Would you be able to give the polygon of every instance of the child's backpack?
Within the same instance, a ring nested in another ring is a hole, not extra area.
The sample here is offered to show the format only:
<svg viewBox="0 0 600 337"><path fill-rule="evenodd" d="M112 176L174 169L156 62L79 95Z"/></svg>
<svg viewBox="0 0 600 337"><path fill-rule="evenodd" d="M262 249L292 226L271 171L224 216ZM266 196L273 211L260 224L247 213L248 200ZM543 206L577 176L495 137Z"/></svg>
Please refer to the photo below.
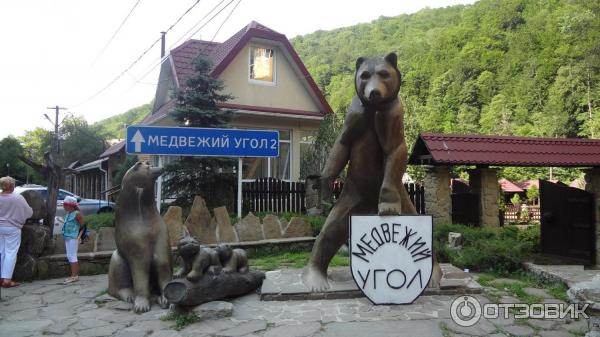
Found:
<svg viewBox="0 0 600 337"><path fill-rule="evenodd" d="M89 235L90 233L87 227L87 224L85 224L81 230L82 233L81 236L80 244L83 244L89 240Z"/></svg>

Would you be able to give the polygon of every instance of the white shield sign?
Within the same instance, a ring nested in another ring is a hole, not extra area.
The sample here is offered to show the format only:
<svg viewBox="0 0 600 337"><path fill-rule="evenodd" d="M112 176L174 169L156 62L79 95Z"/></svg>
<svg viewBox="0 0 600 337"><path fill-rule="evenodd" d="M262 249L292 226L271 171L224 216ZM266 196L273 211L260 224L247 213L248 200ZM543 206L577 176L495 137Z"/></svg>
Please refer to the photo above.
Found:
<svg viewBox="0 0 600 337"><path fill-rule="evenodd" d="M424 291L428 284L432 273L433 265L432 232L432 216L401 215L399 216L351 216L350 227L350 251L351 269L354 280L363 293L375 304L410 304Z"/></svg>

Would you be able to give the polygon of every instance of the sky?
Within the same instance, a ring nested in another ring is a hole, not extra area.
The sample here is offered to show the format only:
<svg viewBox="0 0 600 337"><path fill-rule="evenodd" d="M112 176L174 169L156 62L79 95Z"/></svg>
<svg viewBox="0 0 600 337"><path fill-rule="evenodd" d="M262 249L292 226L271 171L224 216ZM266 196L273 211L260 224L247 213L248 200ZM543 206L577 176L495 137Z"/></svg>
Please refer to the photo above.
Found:
<svg viewBox="0 0 600 337"><path fill-rule="evenodd" d="M190 38L222 42L253 20L286 35L289 39L319 30L328 30L372 21L381 16L394 16L413 13L425 7L436 8L460 4L472 4L475 0L427 0L413 1L371 0L367 1L347 0L309 0L295 1L273 0L20 0L0 2L0 28L3 42L0 51L0 98L1 102L0 139L9 135L21 136L37 127L53 130L52 124L44 118L44 113L54 119L54 110L49 108L57 105L66 109L60 111L61 118L69 114L83 117L91 123L116 115L151 101L155 93L160 59L160 43L152 44L160 38L160 31L167 31L166 38L167 52Z"/></svg>

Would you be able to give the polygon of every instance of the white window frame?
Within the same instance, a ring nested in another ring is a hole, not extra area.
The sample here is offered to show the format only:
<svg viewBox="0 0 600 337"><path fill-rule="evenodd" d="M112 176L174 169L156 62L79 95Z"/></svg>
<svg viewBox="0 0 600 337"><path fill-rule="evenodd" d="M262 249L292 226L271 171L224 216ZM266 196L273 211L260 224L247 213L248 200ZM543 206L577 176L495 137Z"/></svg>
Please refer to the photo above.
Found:
<svg viewBox="0 0 600 337"><path fill-rule="evenodd" d="M281 179L282 181L289 182L293 182L292 178L293 160L294 160L293 153L293 148L292 144L293 136L293 129L277 129L280 131L289 131L289 139L285 140L279 140L280 143L285 143L289 144L289 166L288 171L289 179ZM273 162L272 161L273 157L267 157L267 176L269 177L278 178L272 176L272 166ZM242 179L242 182L252 182L256 180L256 178L251 179Z"/></svg>
<svg viewBox="0 0 600 337"><path fill-rule="evenodd" d="M277 86L277 52L276 47L272 46L250 45L248 55L248 63L247 61L248 69L248 79L249 83L260 85L269 86ZM251 78L251 67L252 53L255 48L259 48L270 49L273 51L273 81L256 80Z"/></svg>

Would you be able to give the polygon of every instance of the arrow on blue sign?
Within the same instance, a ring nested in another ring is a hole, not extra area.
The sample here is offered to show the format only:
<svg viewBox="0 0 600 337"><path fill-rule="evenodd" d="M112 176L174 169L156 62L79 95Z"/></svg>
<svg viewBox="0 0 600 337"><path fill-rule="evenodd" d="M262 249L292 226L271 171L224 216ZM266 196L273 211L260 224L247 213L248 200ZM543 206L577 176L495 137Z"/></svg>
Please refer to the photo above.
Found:
<svg viewBox="0 0 600 337"><path fill-rule="evenodd" d="M170 127L130 126L127 129L127 136L126 153L132 154L171 155L194 156L246 157L279 157L279 132L270 130L252 130L204 128Z"/></svg>

